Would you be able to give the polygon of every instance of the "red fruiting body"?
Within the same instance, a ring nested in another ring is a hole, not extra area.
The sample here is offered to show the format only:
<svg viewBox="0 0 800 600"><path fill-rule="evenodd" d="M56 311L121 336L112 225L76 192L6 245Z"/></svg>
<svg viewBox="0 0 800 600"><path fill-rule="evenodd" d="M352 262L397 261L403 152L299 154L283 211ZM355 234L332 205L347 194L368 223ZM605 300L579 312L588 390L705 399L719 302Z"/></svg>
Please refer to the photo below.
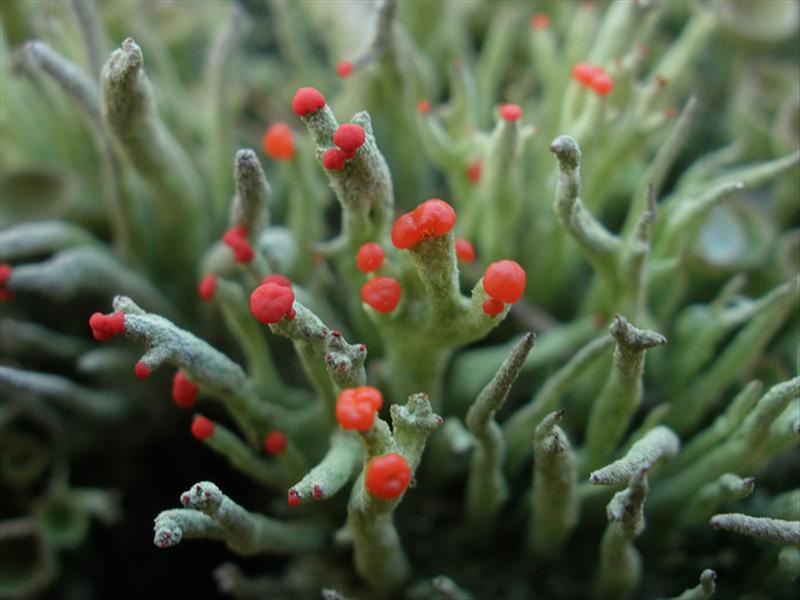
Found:
<svg viewBox="0 0 800 600"><path fill-rule="evenodd" d="M345 152L350 153L354 152L364 144L365 140L365 131L361 126L351 123L347 123L340 126L334 133L332 138L334 143Z"/></svg>
<svg viewBox="0 0 800 600"><path fill-rule="evenodd" d="M356 263L357 267L361 272L366 273L372 272L381 268L385 255L383 248L379 244L372 242L368 242L361 246L356 256Z"/></svg>
<svg viewBox="0 0 800 600"><path fill-rule="evenodd" d="M295 150L293 139L293 134L291 129L286 123L275 123L268 128L265 133L262 140L262 147L265 154L271 158L282 161L286 161L293 158Z"/></svg>
<svg viewBox="0 0 800 600"><path fill-rule="evenodd" d="M320 486L316 483L313 487L313 494L316 499L321 499L324 495L322 490Z"/></svg>
<svg viewBox="0 0 800 600"><path fill-rule="evenodd" d="M268 283L274 283L281 286L291 288L292 284L291 280L287 277L283 275L279 274L272 274L263 277L261 281L261 285Z"/></svg>
<svg viewBox="0 0 800 600"><path fill-rule="evenodd" d="M380 410L383 403L383 397L381 392L377 388L370 386L357 386L359 387L345 389L340 392L337 403L339 400L349 402L367 403L373 407L373 410Z"/></svg>
<svg viewBox="0 0 800 600"><path fill-rule="evenodd" d="M509 121L517 121L521 117L523 113L522 109L519 105L515 104L505 104L500 107L500 115L504 120Z"/></svg>
<svg viewBox="0 0 800 600"><path fill-rule="evenodd" d="M325 151L322 158L323 167L328 170L340 170L344 168L347 157L346 153L338 149L331 148Z"/></svg>
<svg viewBox="0 0 800 600"><path fill-rule="evenodd" d="M551 23L550 17L544 13L537 13L532 16L530 23L531 27L535 30L544 30L549 28Z"/></svg>
<svg viewBox="0 0 800 600"><path fill-rule="evenodd" d="M376 497L386 500L392 500L402 495L409 485L411 478L411 467L405 458L396 453L389 453L372 459L368 463L364 481L367 491Z"/></svg>
<svg viewBox="0 0 800 600"><path fill-rule="evenodd" d="M354 429L360 431L365 431L371 428L374 422L375 412L381 409L383 401L382 393L376 388L369 386L361 386L353 388L348 388L341 391L337 399L336 410L336 418L343 429Z"/></svg>
<svg viewBox="0 0 800 600"><path fill-rule="evenodd" d="M215 423L201 415L196 415L191 425L191 433L196 439L201 441L213 436L215 429Z"/></svg>
<svg viewBox="0 0 800 600"><path fill-rule="evenodd" d="M391 236L392 242L394 246L400 249L406 249L411 247L419 241L419 237L417 233L417 226L411 213L406 213L398 218L395 222L392 229Z"/></svg>
<svg viewBox="0 0 800 600"><path fill-rule="evenodd" d="M264 439L264 448L267 453L273 455L281 454L285 449L287 445L287 437L283 432L276 430L268 433Z"/></svg>
<svg viewBox="0 0 800 600"><path fill-rule="evenodd" d="M363 302L379 312L386 313L393 311L397 306L399 302L401 294L401 287L399 283L396 279L389 277L375 277L364 284L361 289L361 297Z"/></svg>
<svg viewBox="0 0 800 600"><path fill-rule="evenodd" d="M612 78L603 72L600 72L593 77L590 83L590 86L595 93L601 96L604 96L611 92L614 84Z"/></svg>
<svg viewBox="0 0 800 600"><path fill-rule="evenodd" d="M473 245L467 239L458 239L455 243L455 249L457 257L460 261L469 263L475 261L475 253Z"/></svg>
<svg viewBox="0 0 800 600"><path fill-rule="evenodd" d="M358 402L345 397L340 394L336 406L336 417L337 421L343 429L348 429L360 431L368 431L373 425L376 412L371 403L367 402Z"/></svg>
<svg viewBox="0 0 800 600"><path fill-rule="evenodd" d="M400 216L394 223L391 236L394 246L401 249L410 248L423 239L440 236L450 232L456 221L456 214L453 208L446 202L440 199L431 199L417 206L412 212Z"/></svg>
<svg viewBox="0 0 800 600"><path fill-rule="evenodd" d="M6 283L10 277L12 272L12 266L6 263L2 263L4 264L0 264L0 301L10 300L14 295L12 291L5 288Z"/></svg>
<svg viewBox="0 0 800 600"><path fill-rule="evenodd" d="M326 102L325 97L317 89L310 87L304 87L297 90L292 100L292 109L296 116L301 117L319 110L325 106Z"/></svg>
<svg viewBox="0 0 800 600"><path fill-rule="evenodd" d="M204 301L208 301L212 300L215 294L217 279L216 275L210 274L203 278L198 285L198 296Z"/></svg>
<svg viewBox="0 0 800 600"><path fill-rule="evenodd" d="M290 489L288 493L287 501L290 506L295 507L300 505L301 501L295 489Z"/></svg>
<svg viewBox="0 0 800 600"><path fill-rule="evenodd" d="M118 311L110 315L107 315L97 312L92 315L89 320L89 324L92 330L94 338L99 341L106 341L112 339L116 334L125 332L125 316L123 312Z"/></svg>
<svg viewBox="0 0 800 600"><path fill-rule="evenodd" d="M172 398L176 405L183 408L188 408L194 405L197 399L199 389L197 385L188 379L183 371L178 370L173 378L171 394Z"/></svg>
<svg viewBox="0 0 800 600"><path fill-rule="evenodd" d="M572 70L572 78L585 86L589 86L596 75L602 73L602 69L600 67L587 63L577 63Z"/></svg>
<svg viewBox="0 0 800 600"><path fill-rule="evenodd" d="M483 288L490 297L501 302L512 304L520 299L524 291L526 283L526 273L517 262L510 260L502 260L493 263L488 266L483 278Z"/></svg>
<svg viewBox="0 0 800 600"><path fill-rule="evenodd" d="M493 317L501 313L504 309L505 305L501 302L492 298L489 298L482 303L482 309L488 316Z"/></svg>
<svg viewBox="0 0 800 600"><path fill-rule="evenodd" d="M336 72L339 77L346 78L351 74L353 70L353 66L352 62L345 60L341 60L338 64L336 68Z"/></svg>
<svg viewBox="0 0 800 600"><path fill-rule="evenodd" d="M469 181L473 183L478 183L480 180L482 172L482 165L481 161L477 160L468 165L466 173Z"/></svg>
<svg viewBox="0 0 800 600"><path fill-rule="evenodd" d="M254 252L248 240L247 229L243 226L237 226L226 231L223 235L223 242L230 247L233 252L235 261L244 264L248 263L254 258Z"/></svg>
<svg viewBox="0 0 800 600"><path fill-rule="evenodd" d="M252 313L259 322L266 324L272 324L278 322L291 311L295 297L291 288L274 282L268 282L257 287L252 293L250 299L250 307Z"/></svg>
<svg viewBox="0 0 800 600"><path fill-rule="evenodd" d="M440 199L430 199L417 207L412 213L417 225L418 233L422 239L444 235L452 229L456 221L456 215L454 209L447 203Z"/></svg>
<svg viewBox="0 0 800 600"><path fill-rule="evenodd" d="M145 363L141 362L136 362L134 369L135 375L140 379L146 379L150 377L151 371L149 367Z"/></svg>
<svg viewBox="0 0 800 600"><path fill-rule="evenodd" d="M431 109L431 103L425 99L421 99L417 104L417 111L422 114L428 114Z"/></svg>

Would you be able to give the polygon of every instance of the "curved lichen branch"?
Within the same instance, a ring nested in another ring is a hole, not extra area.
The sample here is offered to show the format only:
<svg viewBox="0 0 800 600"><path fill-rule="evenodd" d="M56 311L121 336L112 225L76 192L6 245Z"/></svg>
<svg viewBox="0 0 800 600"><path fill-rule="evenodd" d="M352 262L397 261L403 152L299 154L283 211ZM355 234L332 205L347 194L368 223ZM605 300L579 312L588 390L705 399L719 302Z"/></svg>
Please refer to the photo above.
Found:
<svg viewBox="0 0 800 600"><path fill-rule="evenodd" d="M579 244L586 254L592 265L605 280L613 291L618 286L616 262L621 246L620 240L610 232L588 212L581 199L581 180L580 173L581 153L577 142L569 136L561 136L552 142L550 149L557 158L559 167L559 180L554 208L557 217L561 225Z"/></svg>
<svg viewBox="0 0 800 600"><path fill-rule="evenodd" d="M565 432L557 424L565 412L561 410L548 414L536 428L533 441L534 455L533 491L532 515L528 532L528 545L538 554L551 556L557 553L577 523L579 515L579 509L577 489L577 465L575 456Z"/></svg>
<svg viewBox="0 0 800 600"><path fill-rule="evenodd" d="M282 554L310 551L321 547L324 541L324 532L314 525L307 523L278 521L246 510L222 493L214 483L199 482L181 496L181 502L187 510L170 510L160 513L155 520L155 544L160 547L176 546L183 537L206 538L224 541L231 550L243 555L266 553Z"/></svg>
<svg viewBox="0 0 800 600"><path fill-rule="evenodd" d="M177 311L161 292L150 281L126 266L112 254L98 246L89 245L67 248L41 262L16 266L8 284L11 290L45 295L50 298L65 300L70 299L78 295L93 292L110 296L115 293L121 293L132 296L149 308L173 318L177 318Z"/></svg>
<svg viewBox="0 0 800 600"><path fill-rule="evenodd" d="M708 600L714 593L716 586L716 572L710 569L705 569L701 574L699 584L692 588L686 590L679 595L673 598L673 600Z"/></svg>
<svg viewBox="0 0 800 600"><path fill-rule="evenodd" d="M144 70L144 60L141 49L134 40L127 38L119 49L112 52L101 73L101 106L104 123L135 168L152 189L157 206L157 220L162 241L172 249L163 258L188 274L204 237L206 220L202 218L206 197L200 182L202 181L185 152L160 120L152 86Z"/></svg>
<svg viewBox="0 0 800 600"><path fill-rule="evenodd" d="M290 488L289 494L302 502L313 500L327 499L335 494L346 485L353 475L363 455L362 449L358 437L351 432L337 430L331 436L329 449L322 461L313 468L297 483Z"/></svg>
<svg viewBox="0 0 800 600"><path fill-rule="evenodd" d="M129 409L126 399L113 393L94 390L57 375L28 371L0 365L0 385L4 396L18 394L29 395L38 399L45 399L83 416L99 419L115 419L121 417Z"/></svg>
<svg viewBox="0 0 800 600"><path fill-rule="evenodd" d="M240 367L219 351L190 333L179 328L163 317L145 312L129 298L118 295L114 300L114 309L125 314L125 335L144 342L147 350L140 361L151 370L166 362L184 371L187 377L212 395L222 400L237 423L248 436L251 442L258 443L280 411L275 407L265 403L259 398L251 381Z"/></svg>
<svg viewBox="0 0 800 600"><path fill-rule="evenodd" d="M12 227L4 228L0 240L0 262L16 262L58 252L70 248L84 246L99 246L100 242L87 231L79 226L64 221L54 220L44 220L31 223L22 223Z"/></svg>
<svg viewBox="0 0 800 600"><path fill-rule="evenodd" d="M800 521L791 521L760 517L754 517L738 513L714 515L709 521L709 525L716 529L720 529L780 544L800 545Z"/></svg>
<svg viewBox="0 0 800 600"><path fill-rule="evenodd" d="M709 519L721 506L747 497L753 492L756 480L752 477L743 478L730 472L722 475L715 481L709 483L702 487L692 499L689 504L681 510L681 523L688 525L695 525L700 524Z"/></svg>
<svg viewBox="0 0 800 600"><path fill-rule="evenodd" d="M485 533L510 493L502 469L504 460L505 442L502 430L494 418L495 413L501 409L515 380L527 356L535 342L535 334L527 333L514 347L495 375L478 396L466 415L466 423L476 441L471 460L467 486L466 506L468 519L477 533Z"/></svg>
<svg viewBox="0 0 800 600"><path fill-rule="evenodd" d="M100 97L98 84L77 66L66 59L40 40L34 40L25 44L23 50L28 58L57 82L65 92L75 100L83 112L89 117L90 121L98 125L101 123Z"/></svg>
<svg viewBox="0 0 800 600"><path fill-rule="evenodd" d="M640 440L633 445L624 457L601 469L592 472L589 479L592 484L599 485L617 485L626 483L637 473L643 469L649 469L662 461L670 459L678 453L680 446L680 439L668 428L661 425L651 430Z"/></svg>

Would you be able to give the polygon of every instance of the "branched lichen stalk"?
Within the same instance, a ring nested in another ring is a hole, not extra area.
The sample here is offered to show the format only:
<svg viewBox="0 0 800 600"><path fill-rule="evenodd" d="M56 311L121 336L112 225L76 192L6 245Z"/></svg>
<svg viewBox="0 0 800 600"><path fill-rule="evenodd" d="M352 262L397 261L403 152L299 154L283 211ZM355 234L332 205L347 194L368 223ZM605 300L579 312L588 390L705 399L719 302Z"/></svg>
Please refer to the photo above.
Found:
<svg viewBox="0 0 800 600"><path fill-rule="evenodd" d="M593 404L587 427L583 471L589 471L597 467L607 460L622 437L641 400L642 392L642 377L646 350L666 343L665 337L653 331L637 329L621 316L617 315L610 327L610 331L616 342L612 371L600 395Z"/></svg>
<svg viewBox="0 0 800 600"><path fill-rule="evenodd" d="M476 534L485 534L508 496L509 492L502 468L504 460L505 442L502 430L495 420L494 415L502 407L527 355L533 347L535 340L534 333L527 333L512 349L509 355L493 378L487 385L470 408L466 417L466 423L476 440L471 462L467 485L466 507L468 520Z"/></svg>
<svg viewBox="0 0 800 600"><path fill-rule="evenodd" d="M324 532L315 525L301 522L282 522L246 510L228 497L212 482L205 481L196 484L181 496L181 502L189 511L171 510L160 513L155 520L155 544L160 547L174 546L191 530L193 537L206 537L223 540L230 549L239 554L246 555L265 553L282 554L309 551L319 548L324 543Z"/></svg>
<svg viewBox="0 0 800 600"><path fill-rule="evenodd" d="M580 174L581 152L575 140L567 136L561 136L552 142L550 149L558 160L559 172L559 180L554 207L557 218L562 226L578 243L597 272L601 275L613 293L619 286L616 263L620 245L619 239L610 232L588 212L581 199L581 179Z"/></svg>
<svg viewBox="0 0 800 600"><path fill-rule="evenodd" d="M114 299L114 309L125 313L125 332L127 336L143 341L148 349L140 361L152 370L164 362L168 362L183 370L190 379L212 395L222 400L251 443L257 444L269 428L269 424L280 412L277 407L266 404L258 397L252 382L240 367L219 351L190 333L179 328L163 317L143 311L130 298L119 296Z"/></svg>
<svg viewBox="0 0 800 600"><path fill-rule="evenodd" d="M645 523L643 514L644 502L648 491L647 472L643 469L634 475L626 489L615 494L607 508L607 515L609 523L603 536L600 551L600 570L596 584L597 596L601 598L624 598L629 596L637 586L641 577L641 557L632 542L644 531Z"/></svg>
<svg viewBox="0 0 800 600"><path fill-rule="evenodd" d="M392 520L392 514L402 499L402 495L392 500L380 499L368 492L364 485L364 472L362 471L353 488L348 506L347 525L352 537L356 569L373 587L384 589L396 587L408 577L410 568ZM410 397L406 405L393 404L391 409L394 432L393 438L385 422L376 417L373 427L362 434L366 452L365 461L377 455L394 451L402 455L408 462L413 473L419 464L428 437L442 422L442 418L433 413L429 400L425 394L417 394Z"/></svg>
<svg viewBox="0 0 800 600"><path fill-rule="evenodd" d="M532 515L528 532L528 545L539 555L550 556L558 554L561 548L578 521L579 511L577 488L577 462L569 441L563 430L555 424L563 417L563 410L549 414L536 428L534 439L534 459Z"/></svg>

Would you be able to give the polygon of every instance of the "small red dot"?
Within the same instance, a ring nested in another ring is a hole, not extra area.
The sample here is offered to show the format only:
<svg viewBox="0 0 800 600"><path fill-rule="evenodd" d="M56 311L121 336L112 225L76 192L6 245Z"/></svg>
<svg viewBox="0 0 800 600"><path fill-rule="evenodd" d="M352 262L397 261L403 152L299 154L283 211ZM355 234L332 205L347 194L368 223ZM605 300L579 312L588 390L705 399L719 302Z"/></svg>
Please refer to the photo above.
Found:
<svg viewBox="0 0 800 600"><path fill-rule="evenodd" d="M469 164L467 168L467 177L469 181L473 183L477 183L480 181L482 173L482 163L479 159Z"/></svg>
<svg viewBox="0 0 800 600"><path fill-rule="evenodd" d="M500 107L500 115L504 120L513 122L519 120L523 113L522 109L519 105L515 104L505 104Z"/></svg>
<svg viewBox="0 0 800 600"><path fill-rule="evenodd" d="M287 501L290 506L295 507L299 506L302 503L295 489L289 490Z"/></svg>
<svg viewBox="0 0 800 600"><path fill-rule="evenodd" d="M280 455L285 449L288 442L286 435L281 431L276 430L268 433L264 439L264 448L267 453L273 455Z"/></svg>
<svg viewBox="0 0 800 600"><path fill-rule="evenodd" d="M489 298L482 303L482 309L488 316L493 317L501 313L504 309L504 304L501 302L492 298Z"/></svg>
<svg viewBox="0 0 800 600"><path fill-rule="evenodd" d="M151 371L149 367L145 363L141 362L136 362L134 370L136 376L140 379L146 379L150 377Z"/></svg>
<svg viewBox="0 0 800 600"><path fill-rule="evenodd" d="M601 72L593 77L590 83L590 86L595 93L601 96L604 96L610 93L613 89L614 83L611 77L606 74Z"/></svg>
<svg viewBox="0 0 800 600"><path fill-rule="evenodd" d="M351 61L343 60L338 63L336 68L336 72L339 77L344 78L348 77L353 71L354 66Z"/></svg>
<svg viewBox="0 0 800 600"><path fill-rule="evenodd" d="M551 21L549 15L542 13L537 13L532 16L530 22L530 26L535 30L545 30L549 28L551 24Z"/></svg>
<svg viewBox="0 0 800 600"><path fill-rule="evenodd" d="M265 133L262 140L262 147L266 155L273 159L281 161L287 161L292 159L295 152L295 148L293 138L293 133L290 127L284 123L275 123L268 128Z"/></svg>
<svg viewBox="0 0 800 600"><path fill-rule="evenodd" d="M473 245L467 239L458 239L455 243L456 254L459 260L463 262L470 263L475 260L475 253Z"/></svg>
<svg viewBox="0 0 800 600"><path fill-rule="evenodd" d="M215 294L217 282L217 279L216 275L210 274L203 278L198 285L198 294L202 301L211 301Z"/></svg>
<svg viewBox="0 0 800 600"><path fill-rule="evenodd" d="M374 272L381 268L385 255L383 248L379 244L372 242L368 242L361 246L356 256L356 264L358 269L364 273Z"/></svg>
<svg viewBox="0 0 800 600"><path fill-rule="evenodd" d="M363 302L375 310L382 313L387 313L393 311L398 305L401 295L401 287L398 281L391 277L375 277L364 284L361 289L361 297Z"/></svg>
<svg viewBox="0 0 800 600"><path fill-rule="evenodd" d="M191 433L196 439L201 441L207 439L213 435L215 431L215 423L201 415L197 415L194 419L191 426Z"/></svg>
<svg viewBox="0 0 800 600"><path fill-rule="evenodd" d="M296 116L301 117L316 112L325 106L326 102L325 98L319 90L311 87L305 87L297 89L292 101L292 109Z"/></svg>
<svg viewBox="0 0 800 600"><path fill-rule="evenodd" d="M431 109L431 102L425 99L421 99L417 104L417 111L422 114L428 114Z"/></svg>
<svg viewBox="0 0 800 600"><path fill-rule="evenodd" d="M322 157L322 164L325 169L334 171L343 169L347 158L346 153L339 149L333 148L326 150Z"/></svg>

